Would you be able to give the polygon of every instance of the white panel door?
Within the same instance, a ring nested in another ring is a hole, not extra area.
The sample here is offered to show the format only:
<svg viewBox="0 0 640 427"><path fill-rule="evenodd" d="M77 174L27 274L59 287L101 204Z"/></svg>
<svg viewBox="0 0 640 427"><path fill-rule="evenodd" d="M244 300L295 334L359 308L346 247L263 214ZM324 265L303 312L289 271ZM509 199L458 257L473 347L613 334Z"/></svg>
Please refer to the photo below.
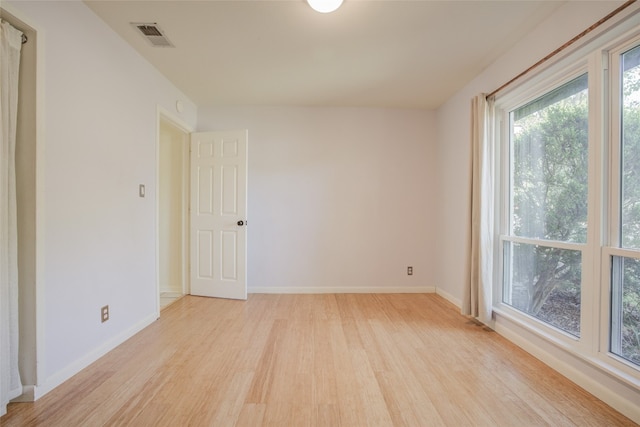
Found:
<svg viewBox="0 0 640 427"><path fill-rule="evenodd" d="M239 299L247 299L246 272L246 245L247 183L247 130L237 131L192 133L191 138L191 289L191 295Z"/></svg>

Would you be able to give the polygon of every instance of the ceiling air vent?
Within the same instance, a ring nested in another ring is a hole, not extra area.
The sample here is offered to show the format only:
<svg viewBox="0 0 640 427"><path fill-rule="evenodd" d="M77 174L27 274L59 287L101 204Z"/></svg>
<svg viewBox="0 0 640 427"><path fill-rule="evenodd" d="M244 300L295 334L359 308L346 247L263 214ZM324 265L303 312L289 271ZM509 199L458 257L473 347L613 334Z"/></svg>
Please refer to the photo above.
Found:
<svg viewBox="0 0 640 427"><path fill-rule="evenodd" d="M160 28L157 23L131 23L144 37L152 46L157 47L175 47L168 39Z"/></svg>

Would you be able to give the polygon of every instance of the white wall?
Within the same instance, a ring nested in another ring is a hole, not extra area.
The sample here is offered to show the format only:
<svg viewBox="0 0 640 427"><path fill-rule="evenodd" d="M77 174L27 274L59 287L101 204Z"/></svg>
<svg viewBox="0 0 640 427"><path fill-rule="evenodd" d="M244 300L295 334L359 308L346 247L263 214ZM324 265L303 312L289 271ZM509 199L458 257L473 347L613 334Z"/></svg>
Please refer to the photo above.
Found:
<svg viewBox="0 0 640 427"><path fill-rule="evenodd" d="M507 53L460 91L438 110L437 115L439 182L443 183L439 188L438 202L440 209L438 241L442 243L438 256L436 280L439 293L456 303L460 303L465 280L464 258L468 244L470 160L470 100L475 95L492 91L613 10L621 2L568 2L543 24L518 43ZM495 326L497 331L630 418L640 422L640 390L629 382L599 366L598 361L575 355L511 321L503 316L497 315ZM639 14L633 17L637 26Z"/></svg>
<svg viewBox="0 0 640 427"><path fill-rule="evenodd" d="M43 86L38 101L42 114L38 119L42 131L37 142L41 156L38 166L37 222L42 227L36 232L39 249L37 288L40 304L38 308L38 387L41 393L48 391L155 318L157 313L156 264L156 208L155 191L156 167L157 105L172 111L177 99L185 101L186 111L180 118L194 127L196 107L182 94L114 33L81 2L5 2L8 8L36 29L43 55L38 65ZM100 306L110 304L111 320L100 324ZM147 198L138 198L138 184L147 184Z"/></svg>
<svg viewBox="0 0 640 427"><path fill-rule="evenodd" d="M433 201L436 192L434 112L410 110L327 108L199 108L198 125L200 131L212 130L249 129L248 282L249 292L310 292L360 290L407 290L433 286L434 259L431 252L437 227L435 221L438 208ZM406 267L414 266L414 276L407 276Z"/></svg>

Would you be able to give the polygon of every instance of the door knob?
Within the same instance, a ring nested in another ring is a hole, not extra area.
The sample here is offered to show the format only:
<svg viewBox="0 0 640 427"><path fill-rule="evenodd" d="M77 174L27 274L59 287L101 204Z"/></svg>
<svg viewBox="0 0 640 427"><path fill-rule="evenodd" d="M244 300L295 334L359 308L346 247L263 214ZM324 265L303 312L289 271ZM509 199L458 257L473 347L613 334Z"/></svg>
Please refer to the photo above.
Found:
<svg viewBox="0 0 640 427"><path fill-rule="evenodd" d="M237 222L238 227L239 226L243 226L244 225L244 221L240 220Z"/></svg>

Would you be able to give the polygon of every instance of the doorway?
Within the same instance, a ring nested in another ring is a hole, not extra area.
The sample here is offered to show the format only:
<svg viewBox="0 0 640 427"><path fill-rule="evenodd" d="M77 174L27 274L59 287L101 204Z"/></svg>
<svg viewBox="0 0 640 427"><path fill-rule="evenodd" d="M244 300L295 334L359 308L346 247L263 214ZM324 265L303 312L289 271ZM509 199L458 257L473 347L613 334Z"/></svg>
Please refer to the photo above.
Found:
<svg viewBox="0 0 640 427"><path fill-rule="evenodd" d="M188 293L189 261L188 253L189 219L188 215L189 197L189 132L174 121L160 113L159 121L157 198L158 212L158 294L160 311Z"/></svg>

